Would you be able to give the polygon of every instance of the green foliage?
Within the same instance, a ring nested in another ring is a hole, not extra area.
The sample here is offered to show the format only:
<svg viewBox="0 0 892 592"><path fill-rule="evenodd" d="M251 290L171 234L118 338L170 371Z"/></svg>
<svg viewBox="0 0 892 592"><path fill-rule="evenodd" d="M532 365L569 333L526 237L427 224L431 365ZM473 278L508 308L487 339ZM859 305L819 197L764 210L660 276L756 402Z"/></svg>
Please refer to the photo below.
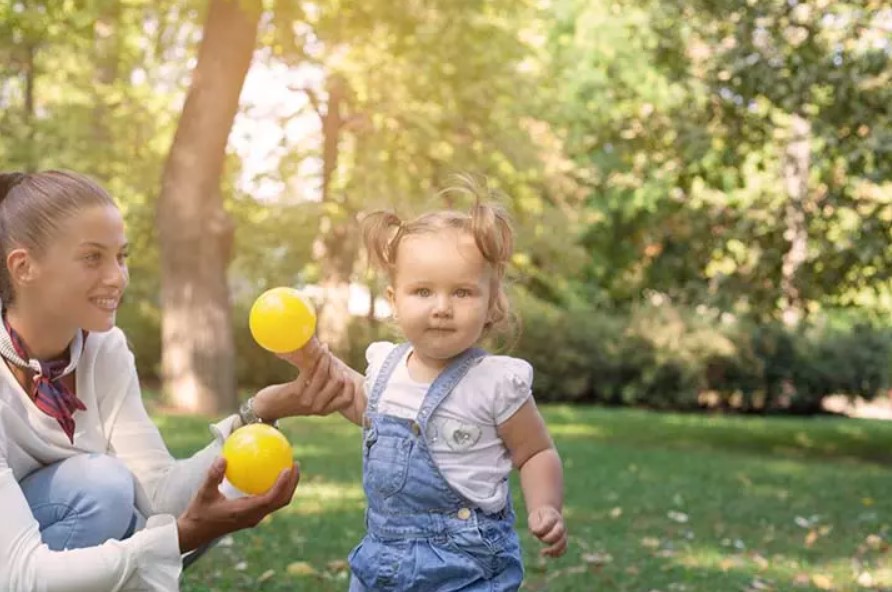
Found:
<svg viewBox="0 0 892 592"><path fill-rule="evenodd" d="M549 399L696 409L708 392L720 407L812 410L829 391L872 396L887 385L888 339L884 331L860 323L882 321L892 309L892 158L892 67L888 42L888 10L877 0L635 2L599 0L415 2L395 7L385 0L302 3L265 1L256 66L307 73L305 85L290 91L316 101L285 105L275 121L284 130L319 123L334 83L343 85L342 119L329 204L295 202L293 187L320 186L321 129L295 142L284 132L275 153L282 156L253 181L279 183L281 195L262 200L246 192L238 154L229 154L222 189L236 228L236 256L230 270L240 381L248 386L289 379L293 370L255 346L245 326L246 310L257 293L274 285L307 286L322 275L312 247L322 220L349 224L364 210L385 206L407 215L446 203L430 196L456 171L483 173L505 193L517 230L514 282L524 327L515 352L535 363L539 396ZM131 283L120 319L133 344L143 378L156 379L160 349L159 272L154 211L163 167L200 36L205 1L51 2L0 2L0 157L6 169L73 168L95 176L109 188L124 210L131 244ZM781 268L789 246L782 164L792 116L805 117L811 126L808 194L803 202L808 254L794 276L804 300L806 322L795 331L773 324L781 307ZM365 344L391 331L355 318L346 359L361 369ZM845 327L823 326L829 310L847 309ZM356 258L353 279L374 283L361 256Z"/></svg>
<svg viewBox="0 0 892 592"><path fill-rule="evenodd" d="M882 42L889 18L877 1L836 2L829 13L824 2L579 2L570 0L556 4L548 39L548 61L561 78L551 119L565 133L565 151L577 166L576 176L588 193L587 207L590 219L583 242L592 255L585 272L618 303L636 302L647 289L666 293L676 301L702 303L765 319L774 316L779 308L781 259L789 247L784 209L787 198L782 177L782 160L789 117L797 113L812 124L809 190L804 209L809 240L806 261L797 274L798 287L811 306L876 303L875 293L888 294L890 211L888 153L892 128L888 110L890 65L888 46Z"/></svg>
<svg viewBox="0 0 892 592"><path fill-rule="evenodd" d="M688 410L708 407L741 411L819 413L822 399L834 393L873 399L892 387L888 366L892 356L892 331L864 324L845 329L813 327L794 331L777 324L762 324L713 318L704 311L691 311L665 304L636 307L628 313L576 309L564 310L521 294L518 309L526 320L522 336L512 353L531 362L536 370L535 391L539 401L594 402L611 405L634 405L655 408Z"/></svg>

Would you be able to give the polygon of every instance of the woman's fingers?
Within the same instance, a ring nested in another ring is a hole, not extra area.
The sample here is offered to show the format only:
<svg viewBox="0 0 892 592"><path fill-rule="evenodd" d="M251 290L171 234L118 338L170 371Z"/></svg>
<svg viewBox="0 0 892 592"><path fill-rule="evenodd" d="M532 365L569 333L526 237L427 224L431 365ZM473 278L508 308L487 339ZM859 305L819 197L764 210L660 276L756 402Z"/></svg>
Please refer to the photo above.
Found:
<svg viewBox="0 0 892 592"><path fill-rule="evenodd" d="M220 496L218 488L222 481L225 475L226 461L224 457L218 457L212 463L197 493L196 497L206 502L214 499Z"/></svg>

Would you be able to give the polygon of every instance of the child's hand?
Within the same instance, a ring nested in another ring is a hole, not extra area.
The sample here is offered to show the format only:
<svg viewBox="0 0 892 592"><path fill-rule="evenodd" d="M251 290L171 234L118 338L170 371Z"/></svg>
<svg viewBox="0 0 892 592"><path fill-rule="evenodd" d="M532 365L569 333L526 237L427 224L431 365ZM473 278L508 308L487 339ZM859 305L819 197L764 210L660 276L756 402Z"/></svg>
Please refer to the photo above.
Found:
<svg viewBox="0 0 892 592"><path fill-rule="evenodd" d="M528 526L530 531L541 541L549 546L541 550L542 555L557 557L565 552L567 544L567 535L563 518L561 512L552 506L543 506L532 511L528 517Z"/></svg>

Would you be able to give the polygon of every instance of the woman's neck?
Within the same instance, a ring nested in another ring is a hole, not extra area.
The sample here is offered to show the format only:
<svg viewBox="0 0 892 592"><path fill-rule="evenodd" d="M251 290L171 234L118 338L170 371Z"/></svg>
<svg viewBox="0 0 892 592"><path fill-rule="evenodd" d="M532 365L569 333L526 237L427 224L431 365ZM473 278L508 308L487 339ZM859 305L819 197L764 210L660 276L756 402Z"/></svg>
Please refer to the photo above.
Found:
<svg viewBox="0 0 892 592"><path fill-rule="evenodd" d="M39 315L30 311L19 303L6 310L6 320L24 342L31 357L41 361L50 360L63 356L74 337L75 329L56 326L47 320L42 320Z"/></svg>

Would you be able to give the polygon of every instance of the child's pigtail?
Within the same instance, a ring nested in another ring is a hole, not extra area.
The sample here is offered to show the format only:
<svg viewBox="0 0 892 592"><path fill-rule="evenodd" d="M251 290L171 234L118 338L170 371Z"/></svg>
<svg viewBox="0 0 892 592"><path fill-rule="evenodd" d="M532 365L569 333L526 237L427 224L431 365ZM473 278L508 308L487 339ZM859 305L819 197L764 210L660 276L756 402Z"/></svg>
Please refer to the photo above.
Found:
<svg viewBox="0 0 892 592"><path fill-rule="evenodd" d="M363 218L362 225L363 242L367 250L370 262L374 266L383 271L390 273L395 262L396 248L402 227L402 220L392 212L380 210L369 213Z"/></svg>

